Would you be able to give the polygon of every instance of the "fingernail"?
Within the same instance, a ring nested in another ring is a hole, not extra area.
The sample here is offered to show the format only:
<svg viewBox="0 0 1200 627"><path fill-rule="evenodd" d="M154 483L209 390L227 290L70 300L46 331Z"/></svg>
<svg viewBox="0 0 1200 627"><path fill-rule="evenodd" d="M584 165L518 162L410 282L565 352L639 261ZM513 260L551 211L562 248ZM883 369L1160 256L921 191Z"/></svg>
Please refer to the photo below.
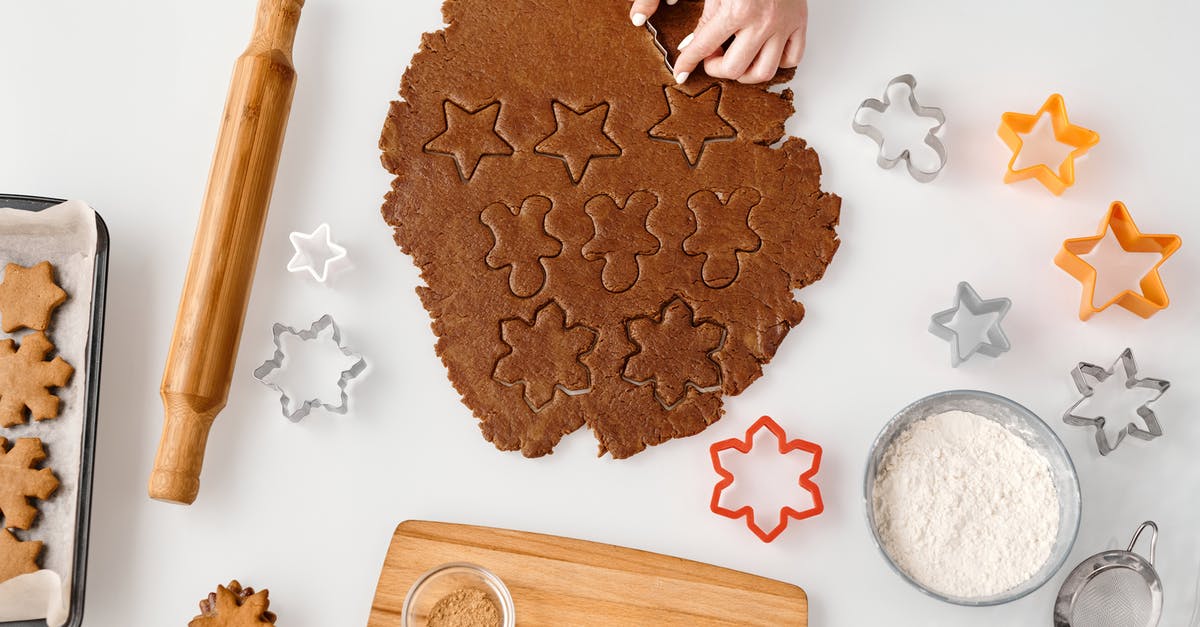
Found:
<svg viewBox="0 0 1200 627"><path fill-rule="evenodd" d="M670 5L674 5L676 4L678 0L667 0L667 4Z"/></svg>
<svg viewBox="0 0 1200 627"><path fill-rule="evenodd" d="M682 50L691 43L694 37L694 33L688 35L678 44L677 49Z"/></svg>
<svg viewBox="0 0 1200 627"><path fill-rule="evenodd" d="M631 17L633 25L637 27L643 27L647 20L647 15L640 13L636 13Z"/></svg>
<svg viewBox="0 0 1200 627"><path fill-rule="evenodd" d="M681 84L685 82L689 76L689 72L681 72L677 74L676 73L675 78L677 84Z"/></svg>

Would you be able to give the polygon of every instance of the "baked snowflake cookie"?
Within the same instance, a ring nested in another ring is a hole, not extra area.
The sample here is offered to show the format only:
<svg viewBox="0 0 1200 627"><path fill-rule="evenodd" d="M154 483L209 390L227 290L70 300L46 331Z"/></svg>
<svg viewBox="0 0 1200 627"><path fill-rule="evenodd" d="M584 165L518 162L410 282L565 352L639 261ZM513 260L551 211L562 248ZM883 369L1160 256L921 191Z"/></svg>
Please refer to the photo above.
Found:
<svg viewBox="0 0 1200 627"><path fill-rule="evenodd" d="M216 592L209 593L208 597L199 603L201 614L195 617L188 623L188 627L252 627L275 626L276 615L268 610L269 602L267 589L256 592L251 586L243 588L237 580L232 580L228 586L219 585Z"/></svg>
<svg viewBox="0 0 1200 627"><path fill-rule="evenodd" d="M44 546L41 541L29 540L21 541L11 530L28 530L32 528L38 515L38 509L31 501L48 499L61 485L51 469L39 466L47 457L40 438L21 438L10 444L6 438L0 436L0 525L0 582L38 570L38 559Z"/></svg>
<svg viewBox="0 0 1200 627"><path fill-rule="evenodd" d="M399 246L414 259L426 285L417 289L438 339L436 348L464 402L478 417L484 437L499 448L537 457L549 453L562 436L587 424L599 441L600 451L621 459L670 439L696 434L721 416L723 395L737 395L752 383L805 312L792 293L820 279L838 246L839 198L821 191L819 156L800 139L785 136L784 123L793 112L791 90L769 90L793 75L787 69L766 85L745 85L696 74L677 86L649 30L629 25L627 2L564 0L550 9L531 10L523 0L452 0L442 7L447 28L425 36L405 75L381 136L382 163L396 178L381 211ZM661 6L653 21L670 51L697 23L703 3L688 1Z"/></svg>

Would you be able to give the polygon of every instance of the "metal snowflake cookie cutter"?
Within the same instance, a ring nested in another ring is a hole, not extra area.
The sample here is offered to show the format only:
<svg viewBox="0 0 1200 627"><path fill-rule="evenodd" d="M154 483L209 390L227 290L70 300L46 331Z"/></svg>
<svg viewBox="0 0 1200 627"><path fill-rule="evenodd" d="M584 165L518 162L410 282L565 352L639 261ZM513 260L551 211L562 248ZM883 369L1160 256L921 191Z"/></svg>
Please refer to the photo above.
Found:
<svg viewBox="0 0 1200 627"><path fill-rule="evenodd" d="M932 334L949 342L952 350L951 357L952 368L978 353L995 358L1010 350L1011 345L1001 326L1003 319L1010 309L1012 302L1009 298L982 299L969 283L964 281L957 285L954 305L950 308L931 315L929 330ZM961 335L950 324L959 312L964 310L975 318L995 314L996 318L987 329L987 341L977 343L964 352Z"/></svg>
<svg viewBox="0 0 1200 627"><path fill-rule="evenodd" d="M311 233L293 232L288 235L295 252L286 267L289 272L306 272L319 283L325 283L332 273L346 264L347 258L347 249L335 243L332 238L328 223L322 223Z"/></svg>
<svg viewBox="0 0 1200 627"><path fill-rule="evenodd" d="M273 338L275 349L273 356L253 371L254 378L279 394L283 415L293 422L297 422L309 414L313 408L320 407L335 414L345 414L348 409L348 396L346 389L349 382L359 376L366 368L367 364L364 358L350 350L342 343L340 330L331 315L325 314L305 330L299 330L277 322L272 327ZM340 403L336 405L329 404L318 398L304 399L297 408L289 413L288 408L293 400L282 387L267 378L271 372L283 369L286 357L282 345L282 337L286 334L293 335L306 342L318 340L320 336L327 329L331 329L329 340L335 344L342 354L355 360L351 366L340 373L338 384L340 391Z"/></svg>
<svg viewBox="0 0 1200 627"><path fill-rule="evenodd" d="M1075 426L1093 427L1100 455L1105 456L1118 447L1128 434L1146 441L1159 437L1163 433L1155 413L1148 405L1160 398L1170 386L1170 381L1137 377L1137 367L1131 348L1126 348L1109 369L1082 361L1071 372L1072 379L1081 397L1063 414L1064 423ZM1090 377L1098 382L1102 382L1115 373L1119 364L1125 375L1124 387L1128 389L1141 388L1156 392L1155 396L1137 408L1136 412L1145 424L1144 429L1132 422L1125 425L1115 436L1115 441L1110 443L1104 427L1107 421L1106 416L1087 417L1075 413L1080 406L1094 395L1094 388L1086 379Z"/></svg>
<svg viewBox="0 0 1200 627"><path fill-rule="evenodd" d="M916 79L909 73L892 79L885 88L882 100L872 99L864 100L856 110L851 126L855 132L868 136L878 145L877 163L881 168L891 169L904 160L911 176L920 183L927 183L933 181L945 166L947 159L947 151L937 134L946 122L945 114L940 108L921 106L915 97ZM896 84L902 84L908 87L908 102L914 114L919 117L933 119L938 123L930 129L924 139L924 143L934 151L938 158L938 166L932 170L923 170L914 165L909 149L905 148L898 156L889 159L884 152L885 138L880 130L871 124L859 123L859 116L865 108L883 114L892 106L888 92Z"/></svg>
<svg viewBox="0 0 1200 627"><path fill-rule="evenodd" d="M656 48L660 52L664 59L665 65L673 77L675 73L673 65L670 59L670 53L659 38L659 32L648 20L644 26L651 35L652 40Z"/></svg>

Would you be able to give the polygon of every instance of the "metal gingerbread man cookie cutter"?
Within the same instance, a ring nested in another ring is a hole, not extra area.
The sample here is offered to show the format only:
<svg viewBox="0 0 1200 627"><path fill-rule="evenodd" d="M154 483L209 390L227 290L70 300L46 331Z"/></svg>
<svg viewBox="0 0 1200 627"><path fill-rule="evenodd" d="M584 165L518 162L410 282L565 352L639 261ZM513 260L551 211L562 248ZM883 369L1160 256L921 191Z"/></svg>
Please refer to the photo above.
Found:
<svg viewBox="0 0 1200 627"><path fill-rule="evenodd" d="M273 325L272 330L275 349L273 356L253 371L254 378L279 394L283 415L293 422L298 422L309 414L313 408L320 407L335 414L345 414L348 409L348 394L346 389L349 382L359 376L367 368L367 363L363 357L353 352L343 344L339 328L331 315L325 314L307 329L299 330L278 322ZM282 387L269 378L271 373L283 369L287 358L283 346L282 338L285 334L295 336L305 342L318 341L327 329L331 330L327 340L332 342L342 354L354 360L350 367L340 373L337 385L340 392L340 402L336 405L325 402L316 396L299 399L299 405L291 411L288 409L292 402L292 396Z"/></svg>
<svg viewBox="0 0 1200 627"><path fill-rule="evenodd" d="M947 159L947 150L937 135L946 122L945 114L940 108L921 106L915 97L916 79L910 74L905 74L892 79L884 90L882 100L872 99L864 100L857 109L852 120L852 127L855 132L868 136L878 145L877 164L883 169L891 169L903 161L910 175L919 182L926 183L933 181L945 166ZM894 85L906 85L908 89L908 102L915 116L936 120L936 125L931 128L924 137L924 144L934 151L938 159L938 166L931 170L923 170L914 164L909 149L905 148L900 154L892 158L887 157L884 151L885 139L882 132L871 123L859 123L860 115L865 109L884 114L893 104L888 93Z"/></svg>

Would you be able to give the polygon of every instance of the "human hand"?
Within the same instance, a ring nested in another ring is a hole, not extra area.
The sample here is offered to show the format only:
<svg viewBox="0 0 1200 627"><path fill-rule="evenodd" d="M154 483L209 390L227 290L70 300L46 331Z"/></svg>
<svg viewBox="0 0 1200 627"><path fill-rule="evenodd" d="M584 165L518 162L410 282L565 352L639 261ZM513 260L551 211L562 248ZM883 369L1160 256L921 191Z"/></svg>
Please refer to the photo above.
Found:
<svg viewBox="0 0 1200 627"><path fill-rule="evenodd" d="M680 54L674 65L676 82L683 83L702 61L706 73L712 77L738 80L743 83L756 83L770 80L779 68L790 68L798 65L805 49L807 18L807 0L705 0L703 14L695 31L679 44ZM661 0L632 0L631 21L641 27L658 8ZM721 47L732 35L733 41L726 51ZM665 0L670 5L678 0Z"/></svg>

